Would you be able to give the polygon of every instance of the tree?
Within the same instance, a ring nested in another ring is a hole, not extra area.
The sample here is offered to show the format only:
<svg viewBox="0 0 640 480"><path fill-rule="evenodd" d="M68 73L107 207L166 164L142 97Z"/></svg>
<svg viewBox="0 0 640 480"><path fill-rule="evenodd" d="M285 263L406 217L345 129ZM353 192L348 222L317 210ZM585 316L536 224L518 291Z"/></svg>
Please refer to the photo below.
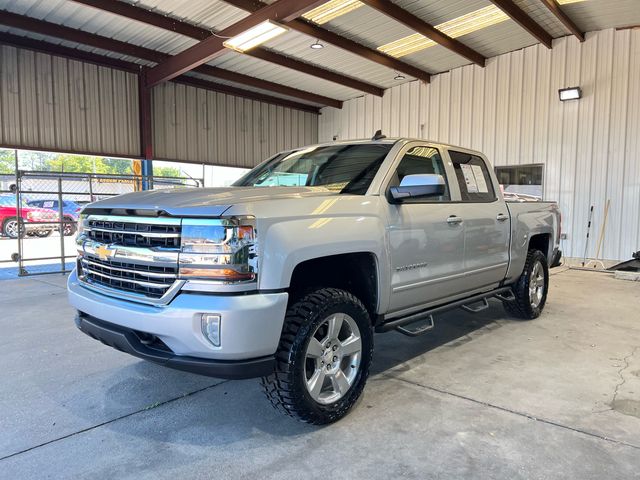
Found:
<svg viewBox="0 0 640 480"><path fill-rule="evenodd" d="M15 173L15 154L13 150L0 149L0 174L11 174Z"/></svg>
<svg viewBox="0 0 640 480"><path fill-rule="evenodd" d="M178 168L172 167L157 167L153 166L153 173L154 177L177 177L182 178L186 177L181 173L183 172Z"/></svg>

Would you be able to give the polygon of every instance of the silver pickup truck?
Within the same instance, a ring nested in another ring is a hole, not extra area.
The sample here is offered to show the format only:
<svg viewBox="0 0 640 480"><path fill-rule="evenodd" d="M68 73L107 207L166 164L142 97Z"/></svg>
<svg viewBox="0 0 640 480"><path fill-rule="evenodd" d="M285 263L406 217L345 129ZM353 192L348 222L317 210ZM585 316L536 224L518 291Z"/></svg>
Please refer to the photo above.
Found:
<svg viewBox="0 0 640 480"><path fill-rule="evenodd" d="M509 313L526 320L538 317L546 303L550 259L559 257L560 215L555 202L505 203L491 166L481 153L453 146L412 139L387 139L378 135L372 140L327 143L279 153L253 169L231 188L158 190L128 194L91 204L84 209L77 238L78 263L68 282L69 301L78 311L76 323L81 331L121 351L172 368L223 378L261 377L266 395L279 410L312 424L330 423L344 416L360 396L368 376L373 350L373 333L395 330L413 337L432 329L435 314L458 307L474 312L486 308L491 297L501 300Z"/></svg>

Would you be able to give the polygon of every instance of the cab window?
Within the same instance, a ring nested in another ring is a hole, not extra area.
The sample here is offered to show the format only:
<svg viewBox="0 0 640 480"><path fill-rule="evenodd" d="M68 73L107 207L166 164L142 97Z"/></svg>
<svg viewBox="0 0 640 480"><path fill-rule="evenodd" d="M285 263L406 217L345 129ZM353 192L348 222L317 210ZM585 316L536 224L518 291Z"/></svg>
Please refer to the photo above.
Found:
<svg viewBox="0 0 640 480"><path fill-rule="evenodd" d="M409 199L404 201L404 203L424 203L443 202L450 201L450 195L444 165L439 151L435 148L428 146L416 146L409 149L402 158L396 170L394 177L389 186L398 186L406 175L423 174L434 174L441 175L445 180L445 192L442 196L423 198Z"/></svg>
<svg viewBox="0 0 640 480"><path fill-rule="evenodd" d="M496 200L496 196L488 169L483 159L479 156L467 153L449 150L450 159L451 158L460 190L462 201L472 203L492 202Z"/></svg>

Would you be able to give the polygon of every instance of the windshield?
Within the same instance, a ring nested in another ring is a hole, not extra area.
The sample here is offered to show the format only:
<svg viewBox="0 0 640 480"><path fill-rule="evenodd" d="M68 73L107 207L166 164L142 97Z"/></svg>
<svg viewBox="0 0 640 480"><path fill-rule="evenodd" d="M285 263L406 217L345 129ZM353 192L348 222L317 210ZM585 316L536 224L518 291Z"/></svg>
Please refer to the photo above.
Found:
<svg viewBox="0 0 640 480"><path fill-rule="evenodd" d="M271 186L320 186L341 193L363 195L367 190L384 159L393 145L389 144L358 144L354 145L337 145L314 147L281 154L256 167L235 183L232 186L266 187Z"/></svg>

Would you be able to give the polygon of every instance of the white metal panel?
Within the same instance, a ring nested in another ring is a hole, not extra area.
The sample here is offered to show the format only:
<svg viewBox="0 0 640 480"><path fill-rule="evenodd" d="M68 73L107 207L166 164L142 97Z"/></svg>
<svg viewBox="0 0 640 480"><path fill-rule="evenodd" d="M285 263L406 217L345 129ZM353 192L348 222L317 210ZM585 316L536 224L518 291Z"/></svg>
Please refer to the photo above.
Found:
<svg viewBox="0 0 640 480"><path fill-rule="evenodd" d="M194 162L233 167L252 167L269 156L282 150L318 142L318 115L297 110L184 85L167 82L152 89L152 103L154 140L154 157L161 159Z"/></svg>
<svg viewBox="0 0 640 480"><path fill-rule="evenodd" d="M67 151L92 152L103 154L130 156L139 154L139 139L137 83L136 75L120 71L8 46L0 46L0 145L18 147Z"/></svg>
<svg viewBox="0 0 640 480"><path fill-rule="evenodd" d="M637 0L587 0L560 6L561 8L582 31L595 31L610 28L629 26L640 24L640 2ZM539 0L523 0L527 3L532 4L539 3Z"/></svg>
<svg viewBox="0 0 640 480"><path fill-rule="evenodd" d="M553 37L556 38L571 34L570 33L548 8L539 0L514 0L517 6L518 6L533 20Z"/></svg>
<svg viewBox="0 0 640 480"><path fill-rule="evenodd" d="M537 45L489 59L485 68L469 65L435 76L429 86L416 81L387 90L381 100L370 95L345 102L343 109L324 108L320 117L319 141L330 141L334 136L341 139L370 137L380 127L388 136L414 136L455 144L483 151L495 165L545 164L545 198L559 201L563 214L563 229L569 237L561 243L566 256L581 257L584 251L588 212L591 205L595 206L588 255L594 257L607 199L611 201L601 256L607 259L627 259L640 245L640 30L615 31L610 29L588 34L584 44L571 35L555 40L553 50ZM581 85L584 97L579 101L559 102L558 88Z"/></svg>

